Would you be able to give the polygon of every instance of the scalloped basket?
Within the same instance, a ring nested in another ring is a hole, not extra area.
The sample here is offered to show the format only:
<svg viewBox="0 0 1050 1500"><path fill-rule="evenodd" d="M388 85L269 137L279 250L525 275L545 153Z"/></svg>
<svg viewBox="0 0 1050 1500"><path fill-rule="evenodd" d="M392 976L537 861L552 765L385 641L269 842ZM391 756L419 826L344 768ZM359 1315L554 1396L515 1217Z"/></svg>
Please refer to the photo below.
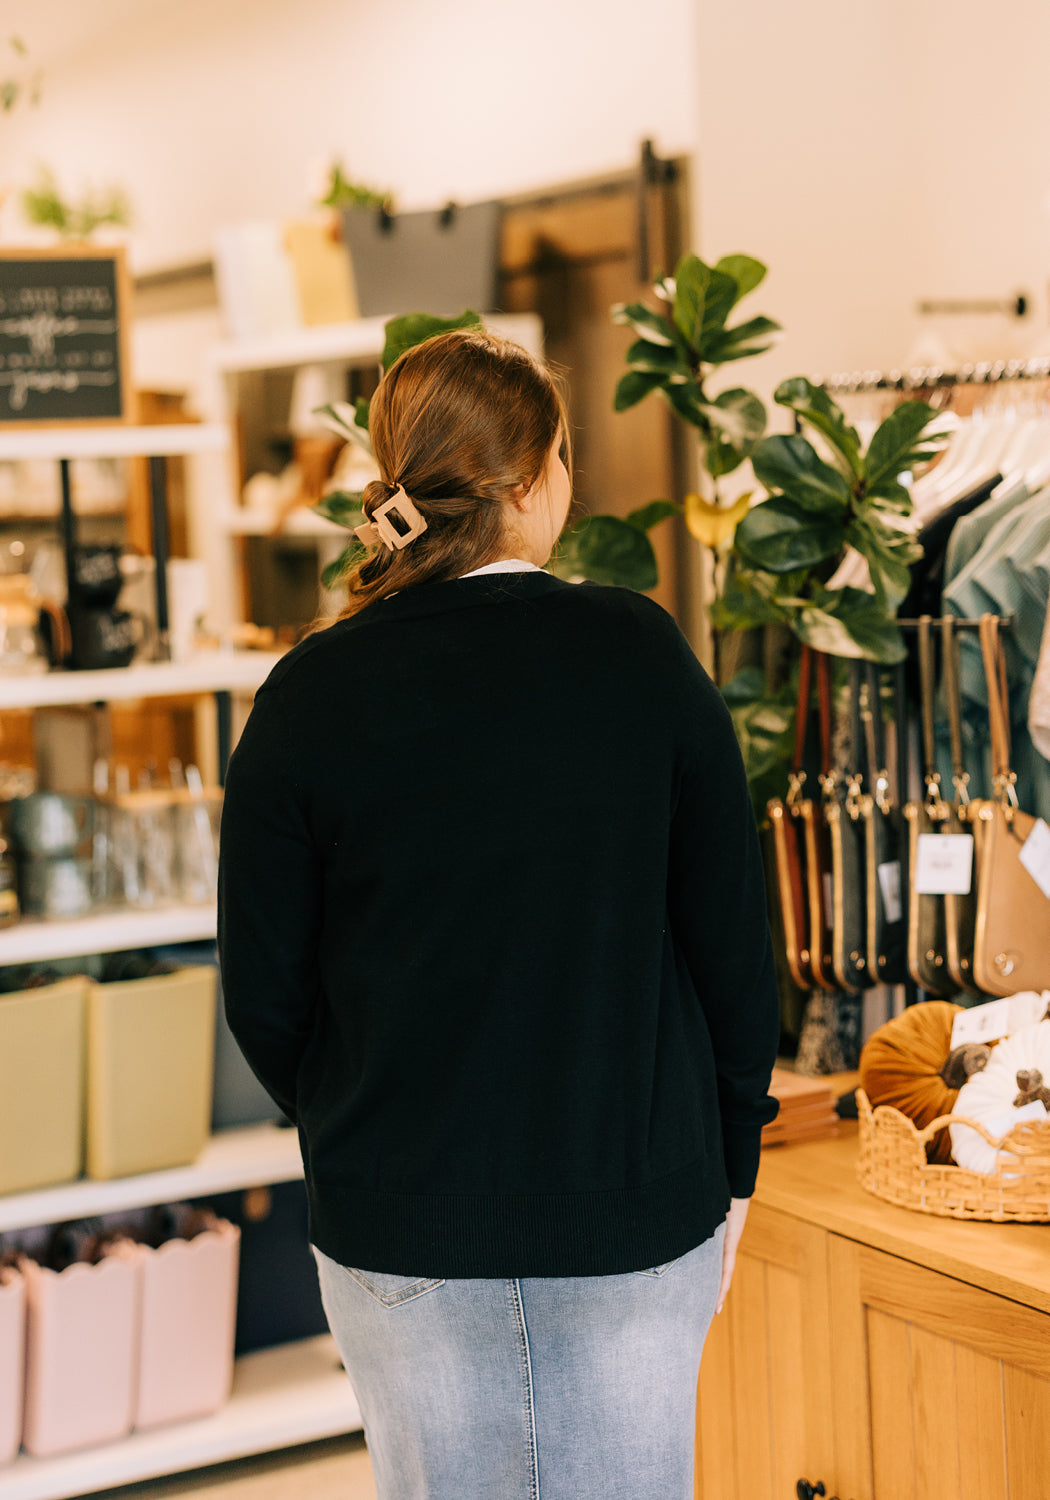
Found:
<svg viewBox="0 0 1050 1500"><path fill-rule="evenodd" d="M1050 1222L1050 1122L1025 1122L997 1140L982 1125L962 1115L940 1116L920 1131L908 1117L892 1106L883 1105L873 1108L864 1090L856 1090L860 1135L859 1181L866 1190L894 1204L937 1216L1004 1222ZM964 1123L1009 1157L1000 1157L995 1173L979 1173L954 1165L935 1165L926 1160L926 1143L949 1123Z"/></svg>

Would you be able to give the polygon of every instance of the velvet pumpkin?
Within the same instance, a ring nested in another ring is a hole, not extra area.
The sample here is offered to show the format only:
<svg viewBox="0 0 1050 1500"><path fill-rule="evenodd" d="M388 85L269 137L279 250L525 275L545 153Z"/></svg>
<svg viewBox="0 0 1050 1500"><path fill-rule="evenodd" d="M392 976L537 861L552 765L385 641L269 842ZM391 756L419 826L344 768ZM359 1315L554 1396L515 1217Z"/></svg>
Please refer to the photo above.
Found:
<svg viewBox="0 0 1050 1500"><path fill-rule="evenodd" d="M897 1108L921 1129L939 1116L952 1113L959 1090L948 1085L941 1075L950 1055L953 1020L963 1007L941 1000L915 1004L874 1032L863 1048L860 1057L860 1082L873 1107L886 1104ZM946 1164L952 1161L950 1136L946 1127L927 1143L928 1161Z"/></svg>

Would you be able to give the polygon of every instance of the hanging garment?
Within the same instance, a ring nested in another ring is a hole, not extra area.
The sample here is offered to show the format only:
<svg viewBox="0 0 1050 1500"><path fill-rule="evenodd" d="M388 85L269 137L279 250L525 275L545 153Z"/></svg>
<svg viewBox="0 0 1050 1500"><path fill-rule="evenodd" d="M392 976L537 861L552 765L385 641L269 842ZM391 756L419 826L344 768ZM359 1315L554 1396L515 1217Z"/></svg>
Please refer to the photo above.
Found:
<svg viewBox="0 0 1050 1500"><path fill-rule="evenodd" d="M923 556L911 567L912 582L898 613L904 618L914 618L926 614L939 614L941 596L944 584L945 556L952 533L958 522L985 504L1000 483L1003 476L997 474L969 488L922 527L916 539L923 548Z"/></svg>
<svg viewBox="0 0 1050 1500"><path fill-rule="evenodd" d="M954 579L979 551L991 529L998 521L1014 512L1032 496L1024 481L1004 480L984 503L958 521L951 533L945 557L944 578L945 588Z"/></svg>
<svg viewBox="0 0 1050 1500"><path fill-rule="evenodd" d="M1050 762L1050 609L1048 609L1042 638L1041 649L1029 700L1028 727L1033 747L1041 756Z"/></svg>

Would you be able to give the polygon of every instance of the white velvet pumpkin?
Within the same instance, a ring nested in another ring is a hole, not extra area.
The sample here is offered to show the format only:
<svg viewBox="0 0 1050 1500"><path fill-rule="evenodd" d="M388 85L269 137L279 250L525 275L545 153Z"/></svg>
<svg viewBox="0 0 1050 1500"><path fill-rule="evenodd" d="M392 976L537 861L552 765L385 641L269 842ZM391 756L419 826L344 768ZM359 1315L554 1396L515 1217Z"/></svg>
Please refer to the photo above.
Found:
<svg viewBox="0 0 1050 1500"><path fill-rule="evenodd" d="M1050 1020L1018 1030L995 1047L984 1070L973 1075L960 1090L953 1108L953 1114L965 1116L984 1126L994 1138L1003 1138L1014 1125L1027 1119L1047 1117L1045 1103L1019 1108L1014 1105L1020 1091L1017 1073L1038 1071L1050 1088ZM958 1165L977 1172L994 1173L1000 1154L1005 1169L1011 1160L1009 1153L999 1151L966 1125L953 1123L950 1128L953 1157Z"/></svg>

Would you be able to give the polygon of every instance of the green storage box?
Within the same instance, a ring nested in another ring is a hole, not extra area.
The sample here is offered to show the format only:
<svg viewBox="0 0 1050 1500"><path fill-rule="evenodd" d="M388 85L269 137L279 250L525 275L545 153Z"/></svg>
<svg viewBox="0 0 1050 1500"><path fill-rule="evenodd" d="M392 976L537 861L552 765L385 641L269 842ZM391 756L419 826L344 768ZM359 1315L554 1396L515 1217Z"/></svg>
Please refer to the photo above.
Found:
<svg viewBox="0 0 1050 1500"><path fill-rule="evenodd" d="M142 980L91 986L88 997L87 1176L108 1179L189 1164L195 1160L209 1138L212 1097L216 983L216 969L202 966Z"/></svg>
<svg viewBox="0 0 1050 1500"><path fill-rule="evenodd" d="M0 996L0 1194L27 1191L74 1179L81 1174L83 1156L84 1049L87 979L76 978L35 989Z"/></svg>

